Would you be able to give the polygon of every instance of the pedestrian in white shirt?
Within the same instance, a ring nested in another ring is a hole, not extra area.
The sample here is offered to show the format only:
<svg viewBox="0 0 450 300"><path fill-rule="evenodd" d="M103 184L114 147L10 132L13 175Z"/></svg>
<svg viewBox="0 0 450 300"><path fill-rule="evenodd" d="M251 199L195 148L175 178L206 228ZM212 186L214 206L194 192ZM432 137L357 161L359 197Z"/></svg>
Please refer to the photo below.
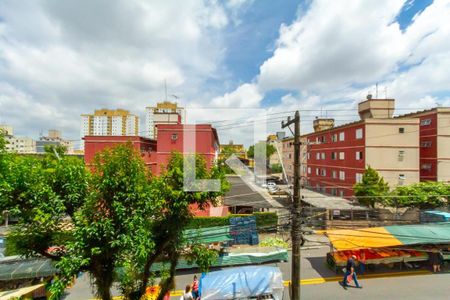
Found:
<svg viewBox="0 0 450 300"><path fill-rule="evenodd" d="M194 300L191 292L191 288L190 285L186 285L185 292L180 298L180 300Z"/></svg>

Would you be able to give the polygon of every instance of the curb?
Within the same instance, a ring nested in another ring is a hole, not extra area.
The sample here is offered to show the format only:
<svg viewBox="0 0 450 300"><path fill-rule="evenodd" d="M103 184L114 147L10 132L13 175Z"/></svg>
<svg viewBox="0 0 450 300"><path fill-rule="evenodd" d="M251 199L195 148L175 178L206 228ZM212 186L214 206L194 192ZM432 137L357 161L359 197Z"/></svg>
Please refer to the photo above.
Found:
<svg viewBox="0 0 450 300"><path fill-rule="evenodd" d="M388 273L384 273L374 274L362 275L358 276L358 280L365 279L375 279L379 278L398 277L416 276L421 275L431 275L432 273L431 271L423 270L417 271L398 272ZM303 285L320 284L330 282L336 282L342 280L342 276L333 276L335 277L316 278L306 279L300 280L300 284ZM291 281L284 281L284 286L289 286Z"/></svg>

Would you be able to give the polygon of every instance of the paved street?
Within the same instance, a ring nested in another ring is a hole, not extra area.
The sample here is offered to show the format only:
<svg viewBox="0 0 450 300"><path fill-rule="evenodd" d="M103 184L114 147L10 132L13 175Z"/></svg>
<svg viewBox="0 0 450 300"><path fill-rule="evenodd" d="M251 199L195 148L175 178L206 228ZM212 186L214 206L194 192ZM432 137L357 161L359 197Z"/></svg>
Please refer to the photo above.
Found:
<svg viewBox="0 0 450 300"><path fill-rule="evenodd" d="M360 282L363 286L363 289L350 288L346 291L338 284L337 280L342 275L337 275L328 268L325 263L325 253L329 251L328 247L319 247L321 248L308 249L302 250L302 279L311 279L302 284L302 291L303 299L388 299L449 299L450 291L450 273L447 267L446 273L438 274L432 274L423 269L421 275L413 275L416 271L400 271L395 269L381 268L372 273L368 276L382 276L379 278L360 278ZM89 299L93 298L89 285L89 281L86 275L79 279L74 287L68 290L67 300L84 299ZM199 275L199 273L189 271L179 272L179 274L176 279L176 290L182 290L185 285L190 284L194 273ZM269 265L278 266L282 271L284 280L290 279L290 263L275 263ZM285 291L284 299L290 299L287 287ZM180 296L175 296L171 299L178 299ZM117 290L113 294L118 295ZM389 276L391 274L396 276Z"/></svg>

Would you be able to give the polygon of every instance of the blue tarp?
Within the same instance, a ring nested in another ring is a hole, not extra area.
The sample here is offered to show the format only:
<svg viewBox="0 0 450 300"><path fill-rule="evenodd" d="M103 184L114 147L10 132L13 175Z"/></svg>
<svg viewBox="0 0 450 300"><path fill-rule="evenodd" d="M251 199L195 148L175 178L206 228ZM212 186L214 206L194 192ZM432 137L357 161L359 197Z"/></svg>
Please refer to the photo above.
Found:
<svg viewBox="0 0 450 300"><path fill-rule="evenodd" d="M438 222L450 222L450 214L449 212L437 211L423 211L425 212L421 212L420 217L421 223Z"/></svg>
<svg viewBox="0 0 450 300"><path fill-rule="evenodd" d="M271 294L275 300L281 300L283 295L283 286L282 273L278 267L260 266L250 266L246 267L232 268L208 273L201 278L201 300L236 299L254 297L261 295Z"/></svg>

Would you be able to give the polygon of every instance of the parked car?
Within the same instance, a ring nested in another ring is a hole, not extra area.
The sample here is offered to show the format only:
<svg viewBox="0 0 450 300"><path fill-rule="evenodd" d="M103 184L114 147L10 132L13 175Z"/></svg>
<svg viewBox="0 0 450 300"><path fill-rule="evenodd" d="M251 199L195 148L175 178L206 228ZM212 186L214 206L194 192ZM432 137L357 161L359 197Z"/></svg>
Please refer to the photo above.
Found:
<svg viewBox="0 0 450 300"><path fill-rule="evenodd" d="M268 183L267 181L267 186L270 187L271 186L276 187L277 186L275 182L271 181L269 181Z"/></svg>

